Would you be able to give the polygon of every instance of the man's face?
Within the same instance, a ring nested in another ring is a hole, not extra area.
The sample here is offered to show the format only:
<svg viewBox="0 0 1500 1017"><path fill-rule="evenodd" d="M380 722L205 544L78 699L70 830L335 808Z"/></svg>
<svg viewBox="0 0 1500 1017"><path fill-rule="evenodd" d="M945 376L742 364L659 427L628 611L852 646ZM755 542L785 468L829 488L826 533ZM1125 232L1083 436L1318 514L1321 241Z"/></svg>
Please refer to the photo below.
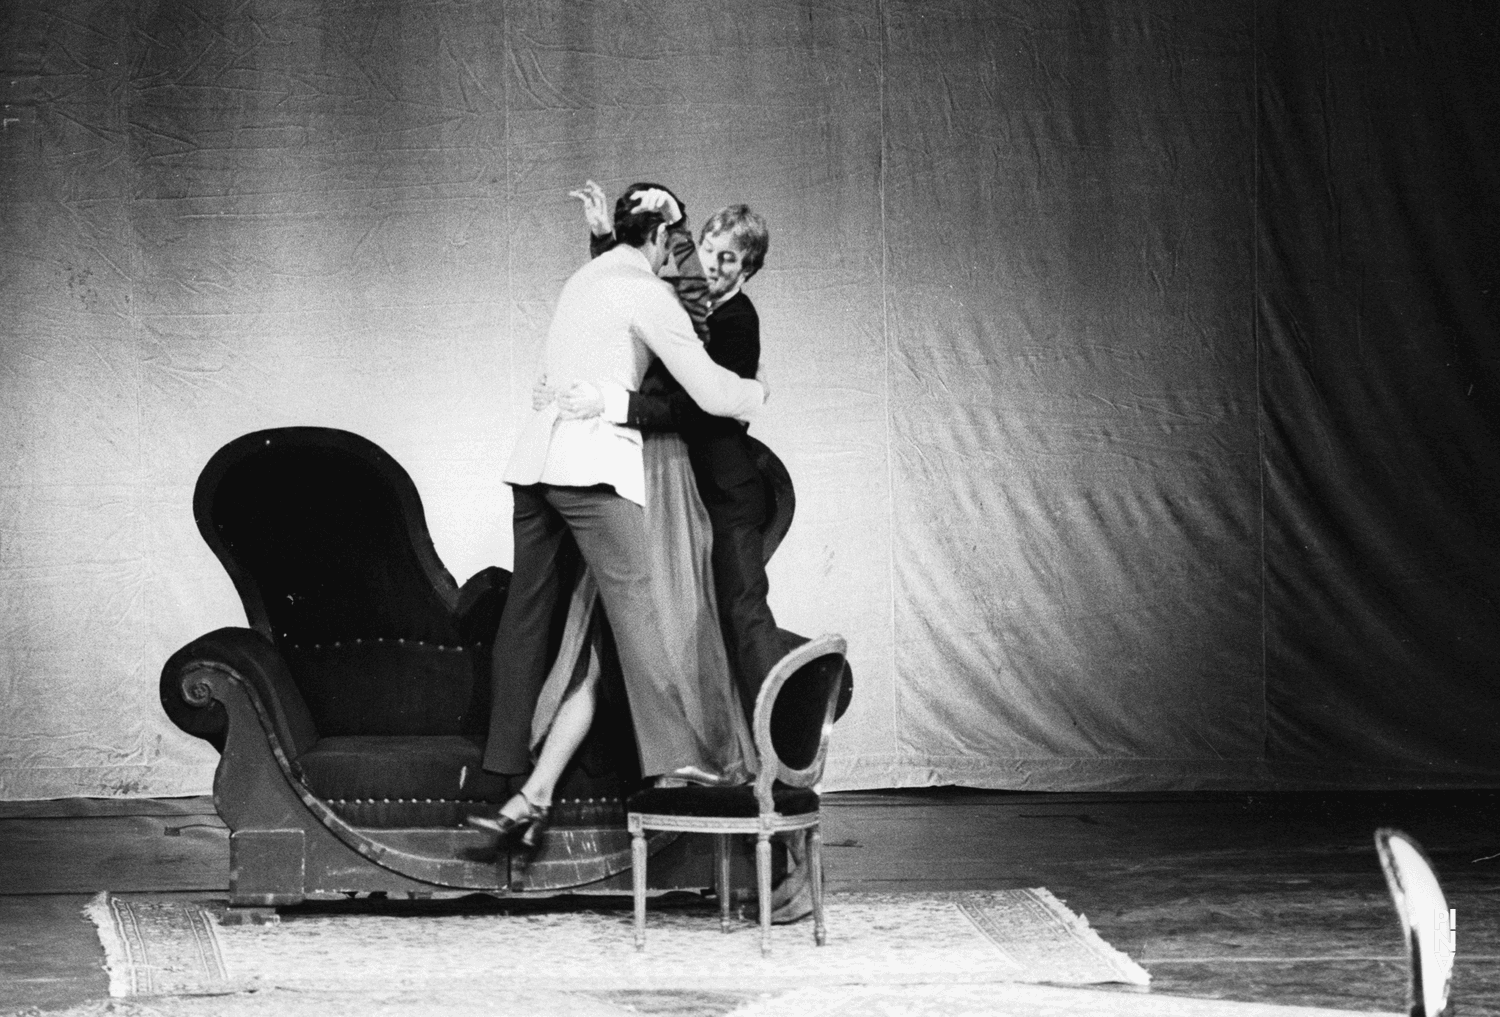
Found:
<svg viewBox="0 0 1500 1017"><path fill-rule="evenodd" d="M744 280L745 266L741 252L729 233L706 233L699 242L698 252L708 286L710 299L717 300L734 291Z"/></svg>
<svg viewBox="0 0 1500 1017"><path fill-rule="evenodd" d="M665 225L660 225L654 229L641 249L650 263L652 270L656 275L660 276L670 260L670 249Z"/></svg>

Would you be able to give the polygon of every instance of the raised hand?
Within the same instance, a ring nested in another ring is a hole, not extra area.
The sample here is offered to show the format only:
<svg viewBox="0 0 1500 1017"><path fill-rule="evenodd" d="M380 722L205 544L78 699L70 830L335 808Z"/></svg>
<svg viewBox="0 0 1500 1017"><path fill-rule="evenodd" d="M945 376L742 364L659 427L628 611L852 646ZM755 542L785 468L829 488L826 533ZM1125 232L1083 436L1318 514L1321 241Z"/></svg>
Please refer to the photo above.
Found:
<svg viewBox="0 0 1500 1017"><path fill-rule="evenodd" d="M635 205L631 212L651 211L660 213L668 226L674 225L683 218L683 212L671 194L658 188L652 188L637 192Z"/></svg>
<svg viewBox="0 0 1500 1017"><path fill-rule="evenodd" d="M613 218L608 206L606 195L600 186L592 180L588 180L581 188L569 192L569 196L582 201L585 220L591 232L596 236L606 236L613 233Z"/></svg>

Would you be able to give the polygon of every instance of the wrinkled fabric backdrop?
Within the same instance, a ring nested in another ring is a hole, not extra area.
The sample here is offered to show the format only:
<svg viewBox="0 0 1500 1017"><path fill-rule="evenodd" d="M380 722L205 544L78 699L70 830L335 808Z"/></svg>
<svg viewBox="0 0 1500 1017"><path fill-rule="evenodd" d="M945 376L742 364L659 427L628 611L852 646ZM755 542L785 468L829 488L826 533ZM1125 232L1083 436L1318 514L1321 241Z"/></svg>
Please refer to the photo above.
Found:
<svg viewBox="0 0 1500 1017"><path fill-rule="evenodd" d="M155 691L162 662L189 638L245 618L227 578L196 533L189 500L199 469L222 443L255 428L308 423L356 430L389 450L416 480L439 553L457 579L510 560L509 493L499 478L525 407L553 297L587 252L573 185L659 178L683 193L693 219L745 200L771 222L771 257L748 289L760 309L773 402L755 432L781 454L796 481L800 512L772 568L773 606L785 627L849 637L858 695L835 735L828 788L941 784L1049 790L1431 785L1500 780L1500 446L1497 442L1500 15L1492 4L1309 0L812 0L704 2L217 0L5 2L0 254L0 798L204 793L216 758L164 719Z"/></svg>

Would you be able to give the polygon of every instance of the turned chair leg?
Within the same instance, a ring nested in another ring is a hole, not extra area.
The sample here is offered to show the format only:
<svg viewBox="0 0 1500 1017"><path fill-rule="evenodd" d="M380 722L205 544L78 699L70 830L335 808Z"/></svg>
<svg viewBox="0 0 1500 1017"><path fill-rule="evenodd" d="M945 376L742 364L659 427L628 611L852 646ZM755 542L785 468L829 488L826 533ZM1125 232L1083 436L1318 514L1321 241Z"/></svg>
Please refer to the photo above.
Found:
<svg viewBox="0 0 1500 1017"><path fill-rule="evenodd" d="M643 951L645 946L645 920L647 873L647 846L644 829L638 826L632 832L632 851L634 914L634 935L636 951Z"/></svg>
<svg viewBox="0 0 1500 1017"><path fill-rule="evenodd" d="M821 852L822 838L820 826L814 826L807 832L807 863L810 867L809 871L814 920L814 933L816 946L826 945L826 932L823 896L823 876Z"/></svg>
<svg viewBox="0 0 1500 1017"><path fill-rule="evenodd" d="M731 862L729 836L725 834L716 834L716 843L718 866L718 891L720 910L721 932L728 934L731 930L730 924L731 908L730 902L731 892Z"/></svg>
<svg viewBox="0 0 1500 1017"><path fill-rule="evenodd" d="M761 930L761 951L763 956L769 956L771 945L771 846L768 831L763 829L758 833L756 851L758 908Z"/></svg>

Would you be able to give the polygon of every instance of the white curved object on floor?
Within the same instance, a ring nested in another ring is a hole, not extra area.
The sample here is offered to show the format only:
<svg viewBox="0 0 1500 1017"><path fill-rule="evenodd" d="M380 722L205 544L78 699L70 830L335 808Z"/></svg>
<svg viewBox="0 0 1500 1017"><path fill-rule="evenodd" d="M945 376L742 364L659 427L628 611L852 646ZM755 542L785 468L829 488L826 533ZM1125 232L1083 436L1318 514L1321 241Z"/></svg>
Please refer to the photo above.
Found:
<svg viewBox="0 0 1500 1017"><path fill-rule="evenodd" d="M1447 902L1430 862L1416 841L1398 830L1382 828L1375 833L1375 841L1390 892L1401 922L1409 961L1409 1012L1412 1017L1444 1017L1451 1013L1448 1003L1455 954L1456 934L1452 926Z"/></svg>

